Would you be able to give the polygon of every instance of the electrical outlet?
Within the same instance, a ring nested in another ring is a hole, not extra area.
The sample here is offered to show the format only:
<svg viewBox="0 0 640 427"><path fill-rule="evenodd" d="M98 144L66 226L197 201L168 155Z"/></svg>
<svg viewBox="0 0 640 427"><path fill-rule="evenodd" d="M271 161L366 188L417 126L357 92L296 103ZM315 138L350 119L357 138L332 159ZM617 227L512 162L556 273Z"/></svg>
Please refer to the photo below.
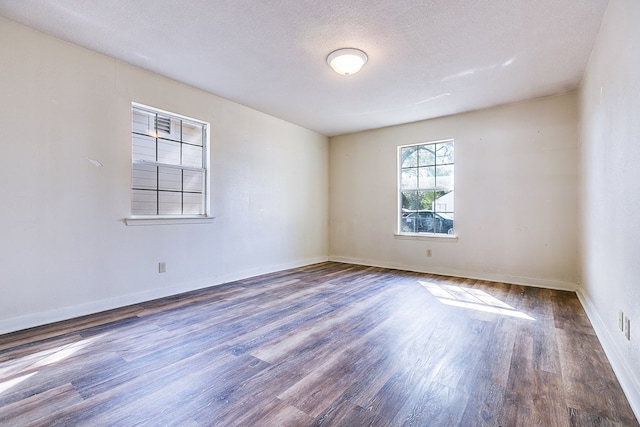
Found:
<svg viewBox="0 0 640 427"><path fill-rule="evenodd" d="M630 341L630 319L627 317L626 316L624 321L625 325L625 335L628 341L629 339Z"/></svg>
<svg viewBox="0 0 640 427"><path fill-rule="evenodd" d="M624 331L624 314L622 310L620 308L619 313L619 329L622 331Z"/></svg>
<svg viewBox="0 0 640 427"><path fill-rule="evenodd" d="M426 252L426 256L428 257L432 257L432 251L431 249L427 249Z"/></svg>
<svg viewBox="0 0 640 427"><path fill-rule="evenodd" d="M165 273L166 271L166 262L159 262L158 267L158 272L161 273Z"/></svg>

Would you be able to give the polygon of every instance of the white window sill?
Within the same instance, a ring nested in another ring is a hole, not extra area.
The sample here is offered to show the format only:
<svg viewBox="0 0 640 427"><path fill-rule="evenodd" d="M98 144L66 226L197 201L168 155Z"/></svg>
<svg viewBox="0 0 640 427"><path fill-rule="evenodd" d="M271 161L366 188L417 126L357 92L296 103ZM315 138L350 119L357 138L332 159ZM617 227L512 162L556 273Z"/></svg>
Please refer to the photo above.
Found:
<svg viewBox="0 0 640 427"><path fill-rule="evenodd" d="M430 233L394 233L395 239L406 240L428 240L433 241L454 242L458 242L458 237L455 235L442 234Z"/></svg>
<svg viewBox="0 0 640 427"><path fill-rule="evenodd" d="M215 217L203 216L132 216L124 219L126 226L136 226L159 225L193 224L199 224L212 223Z"/></svg>

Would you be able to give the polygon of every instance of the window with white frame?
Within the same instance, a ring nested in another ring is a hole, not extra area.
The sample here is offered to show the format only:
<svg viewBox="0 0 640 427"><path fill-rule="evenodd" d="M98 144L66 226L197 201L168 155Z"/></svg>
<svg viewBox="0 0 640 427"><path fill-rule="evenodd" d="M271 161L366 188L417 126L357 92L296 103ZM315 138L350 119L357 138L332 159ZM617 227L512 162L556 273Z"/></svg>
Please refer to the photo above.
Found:
<svg viewBox="0 0 640 427"><path fill-rule="evenodd" d="M454 140L445 140L398 147L399 169L399 219L398 223L399 233L454 234Z"/></svg>
<svg viewBox="0 0 640 427"><path fill-rule="evenodd" d="M133 216L167 216L190 217L207 215L207 175L208 123L138 104L132 104L132 205L131 210Z"/></svg>

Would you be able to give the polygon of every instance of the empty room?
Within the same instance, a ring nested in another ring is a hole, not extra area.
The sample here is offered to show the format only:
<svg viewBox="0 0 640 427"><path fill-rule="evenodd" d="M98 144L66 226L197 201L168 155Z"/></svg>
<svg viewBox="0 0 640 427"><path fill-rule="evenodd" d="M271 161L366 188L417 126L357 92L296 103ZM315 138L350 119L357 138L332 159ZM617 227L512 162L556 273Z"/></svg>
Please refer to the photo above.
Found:
<svg viewBox="0 0 640 427"><path fill-rule="evenodd" d="M349 1L47 0L0 0L0 120L3 132L0 161L0 426L637 426L640 413L640 28L640 3L636 0Z"/></svg>

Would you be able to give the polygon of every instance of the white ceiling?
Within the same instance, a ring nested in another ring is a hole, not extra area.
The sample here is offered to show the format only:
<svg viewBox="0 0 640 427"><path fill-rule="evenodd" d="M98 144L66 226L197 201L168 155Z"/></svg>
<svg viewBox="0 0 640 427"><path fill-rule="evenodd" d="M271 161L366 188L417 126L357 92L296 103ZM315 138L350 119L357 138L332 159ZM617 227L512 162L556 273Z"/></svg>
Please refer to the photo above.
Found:
<svg viewBox="0 0 640 427"><path fill-rule="evenodd" d="M0 0L0 15L43 32L183 82L329 136L409 122L571 91L578 88L609 0L209 0ZM339 77L326 65L326 55L340 47L355 47L366 51L370 59L359 74Z"/></svg>

